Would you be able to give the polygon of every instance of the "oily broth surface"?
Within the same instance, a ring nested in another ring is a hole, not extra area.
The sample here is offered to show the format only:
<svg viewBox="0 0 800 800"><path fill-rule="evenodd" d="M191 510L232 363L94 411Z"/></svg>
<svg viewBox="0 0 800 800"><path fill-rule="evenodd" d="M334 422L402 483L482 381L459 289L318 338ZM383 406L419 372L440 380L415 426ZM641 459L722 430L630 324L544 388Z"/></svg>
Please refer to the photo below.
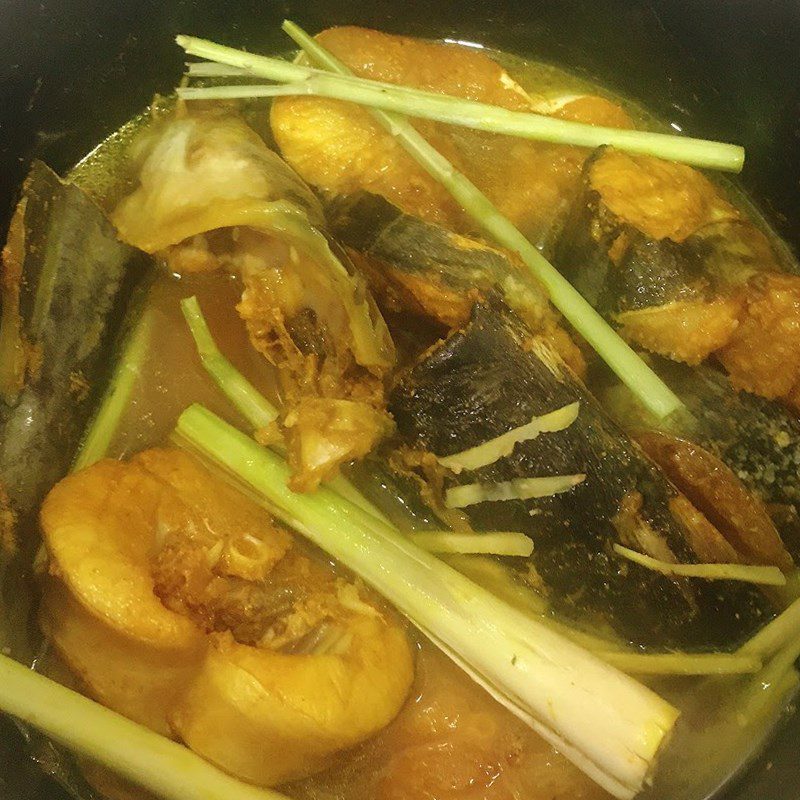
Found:
<svg viewBox="0 0 800 800"><path fill-rule="evenodd" d="M346 754L328 773L285 787L288 794L303 800L554 800L590 800L607 796L472 681L426 640L419 643L415 689L397 719L376 737ZM203 369L179 307L180 299L196 294L219 347L241 372L273 402L279 401L273 370L248 343L245 327L234 309L242 291L238 281L220 272L180 278L164 273L149 291L149 310L154 316L150 348L109 454L118 458L166 441L184 407L198 401L244 430L248 428ZM737 719L738 691L748 688L747 681L683 679L663 683L655 687L684 711L673 745L665 755L664 770L644 795L650 800L700 800L710 794L753 754L781 715L782 698L768 695L775 687L765 687L763 711L747 724ZM140 115L91 153L73 172L72 178L108 209L129 186L132 171L124 152L137 132L148 124L149 114ZM499 53L491 53L533 96L591 92L621 103L637 124L654 130L670 130L668 125L652 117L641 107L557 67ZM753 214L753 205L726 179L726 187ZM266 111L258 117L265 126L259 132L269 141Z"/></svg>
<svg viewBox="0 0 800 800"><path fill-rule="evenodd" d="M247 431L247 424L227 400L203 368L180 307L180 301L187 297L196 296L218 345L227 358L270 400L277 403L275 376L272 367L249 345L244 324L234 309L242 293L238 280L220 271L203 275L178 278L164 271L149 291L147 313L152 314L153 321L147 354L136 381L128 406L110 446L110 457L123 457L166 441L183 410L192 403L201 403L231 423Z"/></svg>

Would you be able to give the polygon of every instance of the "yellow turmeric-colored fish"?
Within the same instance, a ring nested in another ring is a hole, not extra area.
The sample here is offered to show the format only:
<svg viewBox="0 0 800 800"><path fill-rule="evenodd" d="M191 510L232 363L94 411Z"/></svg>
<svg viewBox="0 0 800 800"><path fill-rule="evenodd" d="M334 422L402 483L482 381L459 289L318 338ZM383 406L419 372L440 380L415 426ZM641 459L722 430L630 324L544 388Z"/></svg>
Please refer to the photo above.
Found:
<svg viewBox="0 0 800 800"><path fill-rule="evenodd" d="M309 97L288 97L274 101L271 116L272 132L283 155L305 180L329 195L348 195L360 189L382 195L402 211L462 233L474 233L476 226L437 181L429 176L371 116L368 110L340 101ZM629 118L620 107L602 98L582 96L563 98L557 104L524 91L501 66L481 51L354 27L338 27L321 32L317 40L360 76L498 105L511 110L543 110L556 116L591 123L630 127ZM460 170L467 175L525 233L536 242L546 235L563 212L579 180L580 167L588 152L580 148L538 143L421 120L411 120L416 128Z"/></svg>
<svg viewBox="0 0 800 800"><path fill-rule="evenodd" d="M250 501L216 479L192 457L176 450L149 450L124 463L106 459L63 480L47 496L40 515L49 561L40 616L42 627L73 674L93 697L111 708L166 735L174 735L193 750L234 775L262 786L313 774L327 765L334 754L373 735L397 715L413 678L412 654L404 631L390 610L303 550L290 534Z"/></svg>

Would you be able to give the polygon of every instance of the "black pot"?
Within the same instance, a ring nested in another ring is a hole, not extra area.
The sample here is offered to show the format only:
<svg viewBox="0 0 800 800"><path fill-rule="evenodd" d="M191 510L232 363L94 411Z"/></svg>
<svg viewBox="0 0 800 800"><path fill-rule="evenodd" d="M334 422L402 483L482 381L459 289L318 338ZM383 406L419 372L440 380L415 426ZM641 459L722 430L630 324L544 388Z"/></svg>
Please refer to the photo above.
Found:
<svg viewBox="0 0 800 800"><path fill-rule="evenodd" d="M603 0L438 0L369 0L124 0L0 0L0 232L5 230L18 187L33 156L41 159L63 172L95 144L148 103L155 92L169 92L181 71L182 55L171 39L179 32L191 33L249 49L267 51L287 46L277 27L283 16L292 17L312 31L335 24L354 23L402 33L471 40L564 65L644 102L654 111L692 135L742 143L748 151L742 183L777 230L800 252L800 2L796 0ZM725 795L727 800L799 800L800 764L793 747L800 734L800 716L782 729L762 758ZM59 789L37 777L24 762L22 746L5 722L0 729L0 795L8 800L27 800L62 797Z"/></svg>

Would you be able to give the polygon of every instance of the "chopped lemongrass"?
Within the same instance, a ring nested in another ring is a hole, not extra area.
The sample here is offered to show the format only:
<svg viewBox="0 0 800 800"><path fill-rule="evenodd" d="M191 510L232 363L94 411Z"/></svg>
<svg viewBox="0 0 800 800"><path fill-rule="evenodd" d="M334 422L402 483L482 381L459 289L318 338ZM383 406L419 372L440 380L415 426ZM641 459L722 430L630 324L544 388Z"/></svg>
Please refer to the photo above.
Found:
<svg viewBox="0 0 800 800"><path fill-rule="evenodd" d="M512 500L525 500L550 496L565 492L570 490L585 480L585 474L543 476L541 477L522 478L491 484L479 483L465 484L447 489L445 495L445 505L449 508L462 508L479 503Z"/></svg>
<svg viewBox="0 0 800 800"><path fill-rule="evenodd" d="M232 364L221 352L213 338L196 297L192 296L181 301L181 308L197 348L202 364L217 385L251 425L256 429L267 428L278 416L278 411Z"/></svg>
<svg viewBox="0 0 800 800"><path fill-rule="evenodd" d="M798 679L795 665L800 655L800 637L786 643L784 647L775 653L765 665L763 671L757 676L757 680L737 701L737 715L742 722L753 718L769 704L769 695L777 694L781 697L788 697L788 693L797 687Z"/></svg>
<svg viewBox="0 0 800 800"><path fill-rule="evenodd" d="M281 91L272 86L241 85L177 89L178 96L184 99L210 100L277 96L281 94L310 95L348 101L390 112L527 139L592 148L608 144L624 151L653 156L707 168L740 173L744 162L744 149L737 145L662 133L605 127L561 119L530 111L516 111L489 104L425 90L341 74L332 75L325 71L275 58L251 54L191 36L178 36L176 41L187 53L235 68L226 70L189 67L189 77L259 77L287 84Z"/></svg>
<svg viewBox="0 0 800 800"><path fill-rule="evenodd" d="M439 463L457 473L466 470L473 470L494 463L501 458L511 455L516 444L534 439L542 433L561 431L570 426L578 416L580 402L575 402L547 414L533 417L529 423L513 429L484 443L455 454L437 459Z"/></svg>
<svg viewBox="0 0 800 800"><path fill-rule="evenodd" d="M772 656L793 641L800 641L800 599L798 599L750 639L739 649L739 653L756 655L765 658Z"/></svg>
<svg viewBox="0 0 800 800"><path fill-rule="evenodd" d="M516 532L502 532L460 533L449 531L422 531L405 535L418 546L431 553L452 554L485 554L503 556L530 556L533 550L533 542L524 534Z"/></svg>
<svg viewBox="0 0 800 800"><path fill-rule="evenodd" d="M597 655L608 663L629 674L642 675L730 675L756 673L761 667L763 662L755 655L719 653L704 653L700 654L682 653L638 653L621 650L597 651Z"/></svg>
<svg viewBox="0 0 800 800"><path fill-rule="evenodd" d="M94 417L89 426L72 465L73 472L89 466L106 456L110 444L129 403L133 388L141 373L142 363L150 348L154 320L152 311L145 310L124 341L120 358Z"/></svg>
<svg viewBox="0 0 800 800"><path fill-rule="evenodd" d="M181 301L181 307L194 341L203 366L221 390L255 430L264 428L273 422L278 416L278 411L233 365L220 351L211 333L196 297L192 296ZM380 519L385 520L385 516L370 502L342 475L338 475L326 481L328 486L344 497Z"/></svg>
<svg viewBox="0 0 800 800"><path fill-rule="evenodd" d="M402 116L373 109L372 114L428 173L440 182L473 219L500 245L519 254L534 278L544 286L555 306L641 402L659 421L678 413L688 413L679 398L608 324L602 317L491 202L487 197L445 158ZM283 28L315 64L339 74L351 74L346 66L294 23L285 20Z"/></svg>
<svg viewBox="0 0 800 800"><path fill-rule="evenodd" d="M101 765L164 800L287 800L286 796L272 790L259 788L231 777L187 748L136 723L73 691L5 656L0 655L0 710L28 723L75 753Z"/></svg>
<svg viewBox="0 0 800 800"><path fill-rule="evenodd" d="M785 585L786 578L779 568L774 566L766 566L714 563L688 564L676 564L660 560L615 543L612 548L619 555L643 567L668 576L690 577L711 580L728 580L739 581L762 585L777 586Z"/></svg>
<svg viewBox="0 0 800 800"><path fill-rule="evenodd" d="M506 705L597 782L618 798L632 799L650 777L657 756L679 713L654 692L531 617L509 606L409 540L399 532L324 487L312 494L295 494L285 485L290 471L284 460L197 404L180 416L177 431L192 446L260 494L265 507L277 510L281 518L376 589Z"/></svg>

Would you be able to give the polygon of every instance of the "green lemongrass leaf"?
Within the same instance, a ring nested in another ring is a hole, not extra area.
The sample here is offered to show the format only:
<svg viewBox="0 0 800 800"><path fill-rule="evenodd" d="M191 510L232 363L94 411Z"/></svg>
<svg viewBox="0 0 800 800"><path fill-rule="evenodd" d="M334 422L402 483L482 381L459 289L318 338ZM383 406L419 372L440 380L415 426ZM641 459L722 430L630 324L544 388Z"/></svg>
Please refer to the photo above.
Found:
<svg viewBox="0 0 800 800"><path fill-rule="evenodd" d="M250 73L240 68L234 67L221 63L210 61L205 61L201 62L185 62L186 74L190 77L249 77Z"/></svg>
<svg viewBox="0 0 800 800"><path fill-rule="evenodd" d="M187 53L229 66L234 70L189 70L189 76L216 76L259 77L292 84L292 94L320 96L353 102L385 111L528 139L592 148L608 144L624 151L654 156L697 166L740 173L744 162L744 149L736 145L662 133L604 127L555 118L530 111L515 111L494 105L424 90L347 75L332 76L324 71L272 57L250 54L194 37L178 36L176 41ZM233 86L196 89L178 89L178 95L186 99L211 99L274 96L268 93L272 87L254 86ZM300 30L289 24L283 28L292 38Z"/></svg>
<svg viewBox="0 0 800 800"><path fill-rule="evenodd" d="M278 411L233 365L222 353L215 342L198 303L197 298L193 296L182 300L180 306L196 345L198 354L205 369L217 385L255 430L265 428L278 418Z"/></svg>
<svg viewBox="0 0 800 800"><path fill-rule="evenodd" d="M445 494L445 505L449 508L462 508L479 503L512 500L525 500L550 496L568 491L585 480L585 474L559 475L540 477L520 478L492 484L480 483L465 484L448 488Z"/></svg>
<svg viewBox="0 0 800 800"><path fill-rule="evenodd" d="M436 457L439 463L457 473L466 470L472 471L495 462L501 458L511 455L516 444L535 439L542 433L561 431L570 426L577 419L580 402L575 402L547 414L533 417L529 423L513 429L479 445L446 457Z"/></svg>
<svg viewBox="0 0 800 800"><path fill-rule="evenodd" d="M770 566L714 563L688 564L677 564L660 560L615 543L612 547L617 554L630 561L658 573L669 576L691 577L712 580L729 580L746 582L759 585L784 586L787 579L778 567Z"/></svg>
<svg viewBox="0 0 800 800"><path fill-rule="evenodd" d="M519 254L531 273L546 289L551 301L580 334L642 403L659 421L680 413L688 413L678 397L610 326L580 294L539 252L506 217L501 214L488 198L422 137L404 117L373 109L372 114L420 165L442 184L489 236L502 246ZM314 63L339 74L350 74L349 69L294 23L286 21L282 27Z"/></svg>
<svg viewBox="0 0 800 800"><path fill-rule="evenodd" d="M419 548L393 528L323 486L314 494L295 494L285 485L290 472L284 460L197 404L180 416L176 430L200 452L258 492L268 507L280 509L280 517L383 594L396 608L482 679L513 710L615 796L632 799L650 775L658 752L677 717L677 711L658 695L544 625L504 603L432 555Z"/></svg>
<svg viewBox="0 0 800 800"><path fill-rule="evenodd" d="M203 366L221 390L255 430L263 429L277 419L278 411L233 365L221 352L212 335L196 297L192 296L181 301L181 308L193 338ZM380 519L385 520L385 516L370 502L341 474L325 481L328 486L344 497ZM282 445L275 444L279 452L283 452Z"/></svg>
<svg viewBox="0 0 800 800"><path fill-rule="evenodd" d="M122 417L128 406L134 386L141 373L143 362L149 352L154 324L154 314L149 310L145 310L137 321L123 344L122 353L95 415L89 426L72 466L72 471L77 471L91 465L105 456Z"/></svg>
<svg viewBox="0 0 800 800"><path fill-rule="evenodd" d="M90 759L164 800L288 800L284 795L269 789L261 789L231 777L183 746L131 721L124 717L5 656L0 655L0 710L28 723L77 754Z"/></svg>
<svg viewBox="0 0 800 800"><path fill-rule="evenodd" d="M496 531L476 533L460 533L449 531L422 531L405 534L414 544L431 553L452 554L483 554L503 556L516 556L525 557L530 556L533 550L533 542L524 534L516 532L500 532Z"/></svg>

